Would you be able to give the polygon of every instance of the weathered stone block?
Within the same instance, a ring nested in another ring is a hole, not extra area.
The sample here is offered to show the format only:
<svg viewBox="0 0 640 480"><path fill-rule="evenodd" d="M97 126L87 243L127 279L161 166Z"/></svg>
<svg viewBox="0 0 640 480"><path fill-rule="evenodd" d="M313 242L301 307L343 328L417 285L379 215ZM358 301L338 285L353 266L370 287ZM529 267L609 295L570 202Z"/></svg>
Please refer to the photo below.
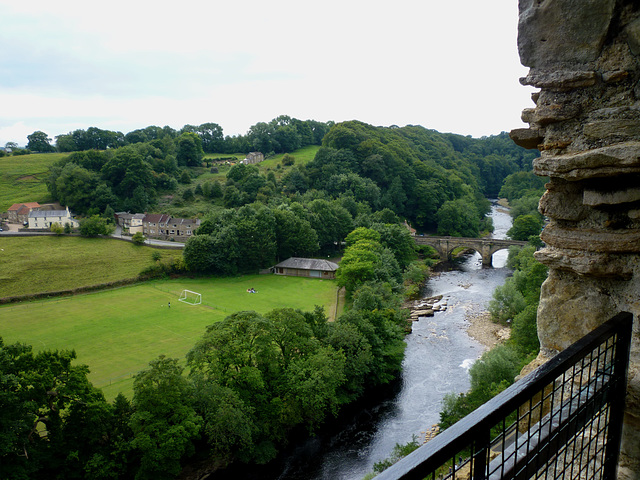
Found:
<svg viewBox="0 0 640 480"><path fill-rule="evenodd" d="M543 349L559 351L563 350L617 313L615 305L607 291L602 288L598 281L585 277L578 278L574 273L555 270L550 270L549 275L542 286L540 303L538 311L538 335Z"/></svg>
<svg viewBox="0 0 640 480"><path fill-rule="evenodd" d="M596 72L592 70L582 71L557 70L549 71L543 71L533 70L525 77L520 78L520 83L524 85L529 85L538 88L543 88L555 90L567 90L577 88L582 88L592 86L596 84L598 77Z"/></svg>
<svg viewBox="0 0 640 480"><path fill-rule="evenodd" d="M542 176L558 177L569 180L581 180L593 178L615 176L640 172L640 142L630 141L590 150L583 152L560 155L549 155L543 152L540 158L534 160L533 165L535 173Z"/></svg>
<svg viewBox="0 0 640 480"><path fill-rule="evenodd" d="M518 46L521 60L524 65L536 68L592 62L598 57L607 34L616 2L611 0L519 0Z"/></svg>
<svg viewBox="0 0 640 480"><path fill-rule="evenodd" d="M583 192L581 185L573 183L558 184L558 180L547 184L547 190L540 200L539 205L539 210L543 215L557 219L565 220L575 222L585 219L589 213L590 208L582 204Z"/></svg>
<svg viewBox="0 0 640 480"><path fill-rule="evenodd" d="M518 145L524 148L529 149L536 149L541 144L544 139L544 131L540 129L534 128L523 128L511 130L510 134L510 138Z"/></svg>
<svg viewBox="0 0 640 480"><path fill-rule="evenodd" d="M580 275L586 275L603 278L630 279L633 273L633 267L626 256L613 254L588 252L563 248L548 247L535 252L535 258L542 263L550 268L558 270L570 271Z"/></svg>
<svg viewBox="0 0 640 480"><path fill-rule="evenodd" d="M603 192L595 190L585 189L583 195L583 203L590 206L609 205L616 205L640 201L640 187L638 188L629 188L622 190Z"/></svg>
<svg viewBox="0 0 640 480"><path fill-rule="evenodd" d="M640 253L640 230L627 229L615 230L602 230L579 228L572 228L562 227L553 223L546 226L541 235L542 240L553 247L566 249L577 250L585 252L610 253Z"/></svg>
<svg viewBox="0 0 640 480"><path fill-rule="evenodd" d="M625 137L628 139L640 137L640 119L610 119L592 122L585 124L583 131L586 136L592 138L605 138L610 136Z"/></svg>

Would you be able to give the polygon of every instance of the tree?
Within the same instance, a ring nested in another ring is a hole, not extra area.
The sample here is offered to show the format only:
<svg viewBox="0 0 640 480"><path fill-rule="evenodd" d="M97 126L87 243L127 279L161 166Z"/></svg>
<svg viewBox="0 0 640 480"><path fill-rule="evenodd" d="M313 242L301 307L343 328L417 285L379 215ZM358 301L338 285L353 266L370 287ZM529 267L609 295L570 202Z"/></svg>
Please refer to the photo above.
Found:
<svg viewBox="0 0 640 480"><path fill-rule="evenodd" d="M515 283L512 278L508 278L502 286L498 286L494 292L493 298L489 303L488 308L492 315L492 317L495 321L504 322L510 321L527 306L526 300L517 288Z"/></svg>
<svg viewBox="0 0 640 480"><path fill-rule="evenodd" d="M477 237L479 234L480 219L475 206L471 202L460 199L450 201L446 201L437 212L438 230L438 235L446 235L460 237Z"/></svg>
<svg viewBox="0 0 640 480"><path fill-rule="evenodd" d="M45 132L40 131L36 131L27 137L28 141L27 148L32 151L45 153L54 151L54 149L51 145L51 140Z"/></svg>
<svg viewBox="0 0 640 480"><path fill-rule="evenodd" d="M92 216L81 220L79 230L81 235L87 237L95 237L99 235L109 235L113 232L115 227L112 225L110 225L106 219L98 215L94 215Z"/></svg>
<svg viewBox="0 0 640 480"><path fill-rule="evenodd" d="M57 176L53 175L48 182L48 188L51 193L61 204L66 205L76 212L80 213L84 213L93 206L96 192L101 181L100 177L96 172L90 171L71 162L66 164L59 172Z"/></svg>
<svg viewBox="0 0 640 480"><path fill-rule="evenodd" d="M57 150L61 152L72 152L78 150L77 146L72 135L70 133L65 135L59 135L55 137Z"/></svg>
<svg viewBox="0 0 640 480"><path fill-rule="evenodd" d="M183 368L178 365L178 360L161 356L150 362L150 368L137 374L134 381L134 392L133 403L135 410L129 422L134 436L131 444L141 452L141 461L136 479L173 479L181 470L181 458L190 456L194 451L193 442L200 429L201 417L197 415L193 407L193 386L182 374Z"/></svg>
<svg viewBox="0 0 640 480"><path fill-rule="evenodd" d="M187 132L184 133L176 140L177 144L177 155L176 155L178 166L200 166L203 155L202 144L200 137L194 133Z"/></svg>
<svg viewBox="0 0 640 480"><path fill-rule="evenodd" d="M140 232L136 232L132 237L132 243L135 245L140 246L144 245L145 239L144 235Z"/></svg>
<svg viewBox="0 0 640 480"><path fill-rule="evenodd" d="M196 133L201 137L202 147L203 151L208 153L223 152L224 140L223 130L221 126L215 123L204 123L196 128Z"/></svg>
<svg viewBox="0 0 640 480"><path fill-rule="evenodd" d="M514 240L527 241L530 236L539 235L544 221L539 216L533 215L524 215L515 219L512 227L507 231L507 236Z"/></svg>
<svg viewBox="0 0 640 480"><path fill-rule="evenodd" d="M291 211L283 208L273 209L276 225L275 232L276 238L277 250L276 254L279 259L285 259L294 256L303 256L315 253L318 249L318 238L316 233L309 222L305 219L300 218Z"/></svg>
<svg viewBox="0 0 640 480"><path fill-rule="evenodd" d="M83 405L104 403L104 397L87 380L88 366L75 364L75 351L44 351L34 354L31 346L18 343L6 345L0 337L0 447L0 478L81 478L83 473L83 438L78 438L69 413L72 409Z"/></svg>
<svg viewBox="0 0 640 480"><path fill-rule="evenodd" d="M194 272L202 272L200 273L212 272L216 270L214 254L215 255L214 249L215 239L210 235L192 235L187 241L183 250L183 256L187 269Z"/></svg>

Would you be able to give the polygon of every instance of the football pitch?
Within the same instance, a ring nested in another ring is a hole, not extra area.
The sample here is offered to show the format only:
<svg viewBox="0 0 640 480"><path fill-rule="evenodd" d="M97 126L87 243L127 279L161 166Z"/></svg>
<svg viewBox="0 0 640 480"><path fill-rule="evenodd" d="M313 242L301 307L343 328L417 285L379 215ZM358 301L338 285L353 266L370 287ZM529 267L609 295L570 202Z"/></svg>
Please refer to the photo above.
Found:
<svg viewBox="0 0 640 480"><path fill-rule="evenodd" d="M17 342L30 344L36 350L75 349L78 363L88 364L90 371L89 379L97 387L102 389L108 399L113 399L120 391L131 398L134 374L147 367L149 362L161 354L181 359L202 336L207 326L237 311L250 310L265 313L275 308L287 307L311 310L317 305L323 306L328 317L334 316L336 307L336 285L334 281L270 275L250 275L238 277L160 280L94 293L0 306L0 335L6 344ZM178 301L183 288L202 294L202 305L191 305ZM254 288L257 293L247 293L248 288Z"/></svg>

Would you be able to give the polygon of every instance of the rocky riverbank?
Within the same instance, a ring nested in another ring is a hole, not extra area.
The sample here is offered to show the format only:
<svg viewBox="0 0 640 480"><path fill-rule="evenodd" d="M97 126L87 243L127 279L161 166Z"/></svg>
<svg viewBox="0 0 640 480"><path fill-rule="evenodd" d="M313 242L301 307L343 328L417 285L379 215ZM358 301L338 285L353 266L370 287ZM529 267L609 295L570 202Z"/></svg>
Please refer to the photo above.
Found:
<svg viewBox="0 0 640 480"><path fill-rule="evenodd" d="M491 314L487 311L476 313L469 313L465 316L469 323L467 330L467 334L489 349L491 349L510 337L510 328L494 323L491 319Z"/></svg>

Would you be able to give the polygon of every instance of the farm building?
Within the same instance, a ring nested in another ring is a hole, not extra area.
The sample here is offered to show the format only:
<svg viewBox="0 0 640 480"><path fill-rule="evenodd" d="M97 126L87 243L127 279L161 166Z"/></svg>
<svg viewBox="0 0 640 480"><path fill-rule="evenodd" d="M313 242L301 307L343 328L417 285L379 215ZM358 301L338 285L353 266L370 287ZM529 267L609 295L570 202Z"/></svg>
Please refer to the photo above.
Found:
<svg viewBox="0 0 640 480"><path fill-rule="evenodd" d="M337 264L326 260L294 257L281 262L273 267L273 272L280 275L301 276L314 278L331 279L335 279L335 272L338 268Z"/></svg>
<svg viewBox="0 0 640 480"><path fill-rule="evenodd" d="M28 220L29 213L33 210L37 210L40 208L40 204L36 202L29 202L27 203L18 203L14 204L8 209L7 214L8 221L11 223L22 223Z"/></svg>
<svg viewBox="0 0 640 480"><path fill-rule="evenodd" d="M248 164L252 164L259 163L263 161L264 161L264 155L260 152L251 152L245 157L247 158L243 159L241 163Z"/></svg>
<svg viewBox="0 0 640 480"><path fill-rule="evenodd" d="M61 227L68 223L74 228L78 228L79 224L74 215L70 212L68 207L64 210L32 210L28 216L28 228L31 229L38 230L49 229L54 223L58 223Z"/></svg>

